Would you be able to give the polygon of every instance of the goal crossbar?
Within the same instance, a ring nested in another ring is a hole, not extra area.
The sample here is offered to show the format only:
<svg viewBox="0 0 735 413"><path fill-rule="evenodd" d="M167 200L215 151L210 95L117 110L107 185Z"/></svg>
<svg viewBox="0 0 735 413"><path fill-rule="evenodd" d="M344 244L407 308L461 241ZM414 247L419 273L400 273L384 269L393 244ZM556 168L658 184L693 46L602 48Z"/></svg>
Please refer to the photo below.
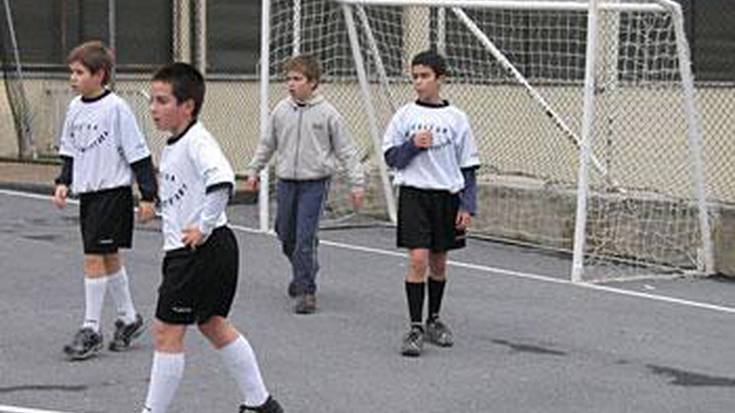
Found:
<svg viewBox="0 0 735 413"><path fill-rule="evenodd" d="M556 10L579 11L588 11L588 2L572 1L524 1L500 0L496 1L488 0L463 0L459 2L455 0L335 0L340 3L355 5L386 6L419 6L442 7L454 7L496 9L517 10ZM661 1L662 5L656 4L645 4L606 2L599 3L598 9L605 11L638 11L659 12L667 10L662 4L668 5L668 1Z"/></svg>

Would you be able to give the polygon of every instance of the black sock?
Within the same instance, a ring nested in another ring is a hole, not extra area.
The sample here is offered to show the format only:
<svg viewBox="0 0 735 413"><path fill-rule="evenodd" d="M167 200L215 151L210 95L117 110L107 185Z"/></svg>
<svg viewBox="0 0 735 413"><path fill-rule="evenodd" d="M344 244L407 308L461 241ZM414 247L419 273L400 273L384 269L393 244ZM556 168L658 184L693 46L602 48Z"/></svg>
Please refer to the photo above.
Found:
<svg viewBox="0 0 735 413"><path fill-rule="evenodd" d="M440 311L444 290L446 283L446 279L440 281L433 279L429 276L428 287L428 293L429 297L428 308L429 310L428 321L432 321L438 317Z"/></svg>
<svg viewBox="0 0 735 413"><path fill-rule="evenodd" d="M426 282L415 283L406 281L405 286L406 293L409 309L409 313L412 325L422 325L422 316Z"/></svg>

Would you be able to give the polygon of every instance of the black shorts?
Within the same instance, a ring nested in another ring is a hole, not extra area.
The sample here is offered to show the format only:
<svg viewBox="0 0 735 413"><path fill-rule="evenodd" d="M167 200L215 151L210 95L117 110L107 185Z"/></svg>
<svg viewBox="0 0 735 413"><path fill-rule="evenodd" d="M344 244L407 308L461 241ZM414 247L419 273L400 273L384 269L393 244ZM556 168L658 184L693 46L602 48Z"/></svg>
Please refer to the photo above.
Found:
<svg viewBox="0 0 735 413"><path fill-rule="evenodd" d="M204 323L214 316L228 316L237 288L239 257L238 243L230 227L223 226L215 229L205 243L195 249L183 248L166 252L162 266L163 279L158 291L159 295L156 312L156 316L159 320L172 324L183 324Z"/></svg>
<svg viewBox="0 0 735 413"><path fill-rule="evenodd" d="M116 253L119 248L131 248L132 242L134 215L133 195L131 187L120 187L87 193L80 194L80 222L84 254L105 254Z"/></svg>
<svg viewBox="0 0 735 413"><path fill-rule="evenodd" d="M459 195L445 191L420 189L401 185L399 192L397 236L397 246L412 249L420 248L438 252L461 248L465 246L466 236L465 231L456 230L455 224L459 206Z"/></svg>

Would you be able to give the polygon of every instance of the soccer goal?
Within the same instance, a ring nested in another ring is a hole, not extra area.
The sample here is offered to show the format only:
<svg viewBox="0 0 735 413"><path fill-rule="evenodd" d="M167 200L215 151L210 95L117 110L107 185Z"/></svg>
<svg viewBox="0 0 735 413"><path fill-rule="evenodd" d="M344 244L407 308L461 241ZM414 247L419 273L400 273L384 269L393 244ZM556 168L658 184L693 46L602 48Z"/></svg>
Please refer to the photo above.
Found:
<svg viewBox="0 0 735 413"><path fill-rule="evenodd" d="M285 95L283 61L300 52L318 57L325 73L320 91L341 110L359 144L369 183L365 214L380 217L387 222L395 218L395 203L390 178L379 149L383 131L395 109L414 98L409 75L410 58L417 52L432 48L446 55L450 73L442 91L445 98L469 113L483 163L479 176L479 214L474 223L474 235L524 244L536 249L563 252L574 281L594 281L643 276L702 274L712 272L712 248L706 207L701 145L688 51L680 5L670 0L452 0L264 0L261 76L262 126L275 102ZM327 209L329 220L350 215L344 179L336 179ZM274 198L266 193L261 198L261 228L269 227L268 206Z"/></svg>

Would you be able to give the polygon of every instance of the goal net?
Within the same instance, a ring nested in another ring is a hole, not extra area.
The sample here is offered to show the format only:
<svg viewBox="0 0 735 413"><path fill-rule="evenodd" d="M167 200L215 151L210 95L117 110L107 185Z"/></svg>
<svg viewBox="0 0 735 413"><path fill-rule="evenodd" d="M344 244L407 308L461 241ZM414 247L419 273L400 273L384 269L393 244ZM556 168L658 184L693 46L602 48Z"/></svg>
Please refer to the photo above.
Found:
<svg viewBox="0 0 735 413"><path fill-rule="evenodd" d="M670 0L600 0L595 15L595 37L588 30L590 10L588 1L540 0L468 0L448 1L402 0L272 0L268 28L268 107L286 95L282 64L294 54L307 53L319 58L325 74L320 91L341 111L358 143L368 177L368 201L364 214L388 220L393 216L393 191L384 184L390 179L377 148L394 109L414 99L409 72L410 58L418 52L431 48L446 55L450 71L441 95L468 113L484 165L479 171L478 214L472 226L475 235L519 243L539 249L565 252L570 273L575 243L582 246L575 260L576 280L593 281L640 276L706 273L710 255L695 107L687 87L691 87L687 46L679 6ZM329 220L351 215L344 177L336 178L327 208ZM584 111L595 114L588 128L591 154L583 186L579 181ZM597 61L591 77L585 82L588 38L594 40ZM585 199L585 214L576 215L577 195ZM586 83L593 89L593 99L585 106L584 92ZM575 223L585 229L575 242Z"/></svg>

